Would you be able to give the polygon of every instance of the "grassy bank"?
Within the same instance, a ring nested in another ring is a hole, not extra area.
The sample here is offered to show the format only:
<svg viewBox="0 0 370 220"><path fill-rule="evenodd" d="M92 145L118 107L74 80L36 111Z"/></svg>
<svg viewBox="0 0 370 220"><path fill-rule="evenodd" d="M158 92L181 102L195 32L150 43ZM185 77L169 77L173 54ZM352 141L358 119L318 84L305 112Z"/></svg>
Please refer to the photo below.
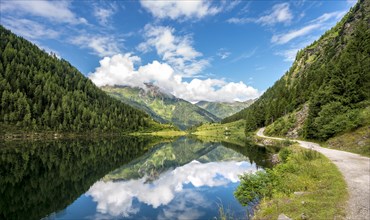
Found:
<svg viewBox="0 0 370 220"><path fill-rule="evenodd" d="M140 132L132 133L129 135L140 136L144 135L147 136L155 136L170 137L174 137L187 135L188 134L184 131L178 130L161 130L163 131L147 132Z"/></svg>
<svg viewBox="0 0 370 220"><path fill-rule="evenodd" d="M260 203L253 219L276 219L282 213L293 219L340 219L344 217L344 211L345 203L348 197L345 181L336 166L327 158L318 152L301 148L296 144L284 148L279 152L280 163L270 170L245 175L241 177L241 183L235 192L235 195L241 203L245 205L249 202L257 197L261 199Z"/></svg>
<svg viewBox="0 0 370 220"><path fill-rule="evenodd" d="M208 136L212 137L212 136L216 137L223 136L244 136L244 129L245 127L244 120L241 120L233 122L224 124L216 123L207 123L200 126L196 128L197 129L191 133L195 135L198 136Z"/></svg>
<svg viewBox="0 0 370 220"><path fill-rule="evenodd" d="M0 124L0 140L32 140L67 139L80 138L113 137L126 136L128 135L139 136L143 135L148 136L159 136L168 137L173 136L173 137L186 135L187 133L170 124L161 124L153 123L150 128L140 130L135 132L118 130L114 131L94 130L90 130L75 132L55 130L35 130L24 128L17 126Z"/></svg>
<svg viewBox="0 0 370 220"><path fill-rule="evenodd" d="M327 140L323 146L329 148L341 150L350 152L360 154L364 156L370 157L370 125L359 128L353 131L349 132L343 134L330 139L328 141Z"/></svg>
<svg viewBox="0 0 370 220"><path fill-rule="evenodd" d="M191 131L191 134L197 136L197 138L202 140L205 141L224 141L241 145L244 145L245 139L244 126L244 120L240 120L234 122L222 124L218 123L210 123L204 124L196 128L195 130Z"/></svg>
<svg viewBox="0 0 370 220"><path fill-rule="evenodd" d="M325 125L325 131L328 133L336 131L338 127L344 127L341 132L338 132L334 135L327 135L321 139L307 140L319 143L324 147L360 154L364 156L370 157L370 108L369 106L358 111L356 115L356 120L348 118L344 118L339 117L335 123ZM294 112L280 118L273 123L267 126L264 133L269 136L280 137L282 138L289 137L297 139L305 140L303 133L304 121L302 117L305 113L297 114L300 112Z"/></svg>
<svg viewBox="0 0 370 220"><path fill-rule="evenodd" d="M0 124L0 140L8 141L19 140L45 140L64 139L85 138L108 137L112 137L121 136L123 132L102 132L96 131L74 132L63 131L43 130L28 130L26 129L22 130L21 128L14 126Z"/></svg>

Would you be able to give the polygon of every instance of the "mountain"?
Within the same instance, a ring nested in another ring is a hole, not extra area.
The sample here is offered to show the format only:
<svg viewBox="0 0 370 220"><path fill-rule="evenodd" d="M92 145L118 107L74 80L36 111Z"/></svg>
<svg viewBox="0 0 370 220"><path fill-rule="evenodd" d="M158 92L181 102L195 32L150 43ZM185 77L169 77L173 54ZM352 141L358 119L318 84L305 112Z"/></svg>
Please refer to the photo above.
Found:
<svg viewBox="0 0 370 220"><path fill-rule="evenodd" d="M218 161L244 161L249 157L233 150L244 149L241 145L231 149L223 146L221 143L202 142L198 140L182 137L173 142L161 144L153 148L145 155L136 159L129 163L107 174L103 179L105 181L111 180L115 181L137 179L145 177L146 181L152 181L158 178L163 173L169 170L177 168L196 160L202 163L208 163Z"/></svg>
<svg viewBox="0 0 370 220"><path fill-rule="evenodd" d="M179 128L183 130L201 123L208 122L217 122L221 120L218 117L199 107L189 102L162 91L158 87L151 84L145 84L145 89L136 87L135 88L127 86L108 86L102 87L103 90L113 97L125 103L140 109L146 112L160 123L172 123Z"/></svg>
<svg viewBox="0 0 370 220"><path fill-rule="evenodd" d="M1 102L0 123L2 127L11 127L23 130L39 130L72 131L76 132L89 131L134 131L149 128L155 124L149 116L143 112L112 98L102 91L68 62L47 53L23 38L17 36L0 25L1 42L0 47L0 98Z"/></svg>
<svg viewBox="0 0 370 220"><path fill-rule="evenodd" d="M220 118L224 118L232 115L251 105L254 101L255 100L248 100L244 102L237 102L239 101L231 102L215 102L201 101L195 104L198 106L206 110L211 113Z"/></svg>
<svg viewBox="0 0 370 220"><path fill-rule="evenodd" d="M291 68L270 88L255 102L249 108L223 120L223 122L233 121L242 118L246 118L246 131L252 131L259 127L269 125L265 131L269 134L285 135L292 133L304 138L321 140L323 141L335 136L370 124L370 0L360 0L343 18L340 22L316 41L297 53L295 60Z"/></svg>

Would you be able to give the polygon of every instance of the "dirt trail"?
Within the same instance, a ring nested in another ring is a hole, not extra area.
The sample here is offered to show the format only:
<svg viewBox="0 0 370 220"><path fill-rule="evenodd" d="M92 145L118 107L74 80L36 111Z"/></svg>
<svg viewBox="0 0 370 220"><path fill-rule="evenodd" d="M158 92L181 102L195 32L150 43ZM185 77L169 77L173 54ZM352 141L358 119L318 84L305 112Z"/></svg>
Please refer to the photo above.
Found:
<svg viewBox="0 0 370 220"><path fill-rule="evenodd" d="M349 195L349 200L347 206L347 214L346 219L357 220L370 220L370 158L369 158L352 153L336 150L320 147L320 145L315 143L305 141L293 140L298 142L302 147L315 150L323 154L331 160L339 169L343 175L348 187ZM280 140L285 140L282 138L268 137L263 134L265 128L261 128L257 133L257 136L273 139Z"/></svg>

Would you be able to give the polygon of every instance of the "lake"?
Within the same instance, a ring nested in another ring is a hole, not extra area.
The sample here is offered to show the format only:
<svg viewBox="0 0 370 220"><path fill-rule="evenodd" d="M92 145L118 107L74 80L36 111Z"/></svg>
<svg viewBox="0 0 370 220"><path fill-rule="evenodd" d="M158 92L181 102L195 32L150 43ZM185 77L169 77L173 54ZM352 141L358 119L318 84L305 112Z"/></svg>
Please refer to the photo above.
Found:
<svg viewBox="0 0 370 220"><path fill-rule="evenodd" d="M239 183L238 175L248 172L254 172L258 169L271 166L267 156L271 153L268 149L248 144L234 144L226 142L208 142L186 137L182 137L170 142L166 142L140 137L121 137L123 138L38 141L16 141L0 143L0 170L1 178L0 219L161 219L220 219L220 211L235 219L246 219L251 208L242 206L232 195Z"/></svg>

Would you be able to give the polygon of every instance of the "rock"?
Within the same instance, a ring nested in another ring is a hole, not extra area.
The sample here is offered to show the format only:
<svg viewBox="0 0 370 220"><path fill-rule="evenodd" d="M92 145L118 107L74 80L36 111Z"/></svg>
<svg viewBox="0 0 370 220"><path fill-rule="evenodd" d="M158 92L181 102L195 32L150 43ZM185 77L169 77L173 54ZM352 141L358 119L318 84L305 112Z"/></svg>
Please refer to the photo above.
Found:
<svg viewBox="0 0 370 220"><path fill-rule="evenodd" d="M301 219L304 220L308 219L307 215L304 213L301 214Z"/></svg>
<svg viewBox="0 0 370 220"><path fill-rule="evenodd" d="M276 220L293 220L287 216L283 213L281 213L278 217L278 219Z"/></svg>
<svg viewBox="0 0 370 220"><path fill-rule="evenodd" d="M357 145L362 147L365 146L366 142L361 140L362 141L357 142Z"/></svg>
<svg viewBox="0 0 370 220"><path fill-rule="evenodd" d="M267 146L268 145L273 145L273 141L269 139L265 139L262 141L263 145Z"/></svg>
<svg viewBox="0 0 370 220"><path fill-rule="evenodd" d="M273 165L274 163L274 165L279 163L280 162L278 154L273 154L271 157L271 161Z"/></svg>
<svg viewBox="0 0 370 220"><path fill-rule="evenodd" d="M294 192L294 195L300 196L305 194L305 192L298 191L300 192Z"/></svg>

